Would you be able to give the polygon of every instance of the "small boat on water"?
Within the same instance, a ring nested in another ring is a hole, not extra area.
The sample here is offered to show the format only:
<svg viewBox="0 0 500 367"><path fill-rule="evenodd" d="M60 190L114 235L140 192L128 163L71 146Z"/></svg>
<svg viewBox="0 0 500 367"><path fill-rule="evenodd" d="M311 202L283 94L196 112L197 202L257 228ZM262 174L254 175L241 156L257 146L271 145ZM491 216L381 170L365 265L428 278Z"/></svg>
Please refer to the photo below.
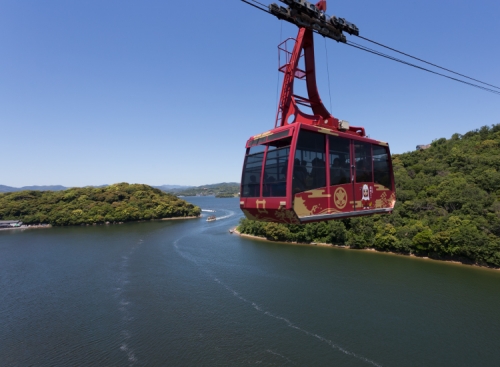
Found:
<svg viewBox="0 0 500 367"><path fill-rule="evenodd" d="M207 222L211 221L215 221L216 219L217 218L213 215L207 217Z"/></svg>

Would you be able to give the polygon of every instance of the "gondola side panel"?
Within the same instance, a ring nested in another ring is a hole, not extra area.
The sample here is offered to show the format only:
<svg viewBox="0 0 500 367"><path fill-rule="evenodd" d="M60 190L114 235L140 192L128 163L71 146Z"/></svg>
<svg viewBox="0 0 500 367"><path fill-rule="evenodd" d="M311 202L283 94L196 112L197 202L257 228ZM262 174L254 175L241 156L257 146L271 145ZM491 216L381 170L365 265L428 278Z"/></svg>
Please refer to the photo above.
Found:
<svg viewBox="0 0 500 367"><path fill-rule="evenodd" d="M355 195L355 200L350 200L350 205L353 205L357 211L361 211L379 209L393 209L396 201L395 192L388 188L382 185L371 182L366 183L356 184Z"/></svg>
<svg viewBox="0 0 500 367"><path fill-rule="evenodd" d="M334 212L334 208L330 208L329 202L331 197L326 188L319 188L295 194L294 198L293 207L295 212L299 218L312 216L317 215L330 214Z"/></svg>
<svg viewBox="0 0 500 367"><path fill-rule="evenodd" d="M285 204L286 203L285 198L268 198L247 198L244 200L240 201L240 207L246 218L257 221L270 222L275 222L289 224L300 224L300 220L292 209L286 209Z"/></svg>

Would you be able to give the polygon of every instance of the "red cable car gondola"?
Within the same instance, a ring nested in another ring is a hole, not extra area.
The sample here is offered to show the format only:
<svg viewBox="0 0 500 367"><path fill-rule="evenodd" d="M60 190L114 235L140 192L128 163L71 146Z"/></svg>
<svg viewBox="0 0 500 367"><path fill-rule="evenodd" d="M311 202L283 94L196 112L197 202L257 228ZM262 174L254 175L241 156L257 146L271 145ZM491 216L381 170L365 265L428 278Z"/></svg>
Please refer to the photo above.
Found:
<svg viewBox="0 0 500 367"><path fill-rule="evenodd" d="M286 54L285 63L278 69L285 73L277 115L274 129L252 137L247 141L245 160L242 174L240 196L240 207L247 218L254 220L297 224L357 216L392 212L396 200L391 158L388 144L366 137L364 128L351 126L347 122L336 119L327 110L320 99L316 83L314 56L313 30L300 27L292 52L287 50L287 44L294 39L288 39L279 46L280 52ZM293 87L295 78L306 80L308 99L294 94ZM313 114L305 114L297 105L309 106ZM304 57L305 70L299 69L299 60ZM324 11L325 4L318 3L318 8Z"/></svg>

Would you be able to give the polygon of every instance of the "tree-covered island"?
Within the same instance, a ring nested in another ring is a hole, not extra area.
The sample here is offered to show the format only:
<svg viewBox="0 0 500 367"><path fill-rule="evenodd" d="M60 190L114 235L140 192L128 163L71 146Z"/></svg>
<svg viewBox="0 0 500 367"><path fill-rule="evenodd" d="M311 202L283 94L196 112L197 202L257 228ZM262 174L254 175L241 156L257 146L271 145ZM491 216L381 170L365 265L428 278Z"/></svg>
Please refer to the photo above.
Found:
<svg viewBox="0 0 500 367"><path fill-rule="evenodd" d="M214 196L217 198L231 198L238 197L238 195L237 194L227 193L219 193Z"/></svg>
<svg viewBox="0 0 500 367"><path fill-rule="evenodd" d="M82 188L73 188L62 191L23 191L0 194L0 220L20 220L26 224L39 224L44 223L59 226L112 223L159 219L185 217L199 217L202 209L174 196L144 184L134 184L120 183L101 188L86 187Z"/></svg>
<svg viewBox="0 0 500 367"><path fill-rule="evenodd" d="M225 182L221 183L199 186L197 187L192 187L187 189L181 190L176 190L174 194L185 196L215 196L221 198L233 197L238 196L240 188L240 184L233 182L228 183Z"/></svg>
<svg viewBox="0 0 500 367"><path fill-rule="evenodd" d="M434 141L428 149L393 155L393 163L397 193L397 201L394 211L391 215L363 217L301 225L289 225L257 222L243 219L238 228L241 233L265 237L270 240L309 243L326 243L362 249L371 248L376 250L415 255L492 267L500 267L500 125L486 126L463 135L455 134L449 139L442 138Z"/></svg>

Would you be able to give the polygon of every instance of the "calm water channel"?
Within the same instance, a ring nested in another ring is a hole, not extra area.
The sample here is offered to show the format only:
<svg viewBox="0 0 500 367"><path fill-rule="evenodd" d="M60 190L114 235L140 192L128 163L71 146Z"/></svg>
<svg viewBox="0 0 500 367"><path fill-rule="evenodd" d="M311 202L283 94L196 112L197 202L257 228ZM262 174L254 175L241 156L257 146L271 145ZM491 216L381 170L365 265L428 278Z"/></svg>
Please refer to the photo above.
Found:
<svg viewBox="0 0 500 367"><path fill-rule="evenodd" d="M241 218L237 199L189 198L203 209L214 209L218 221L193 220L139 223L110 226L59 228L0 232L0 365L5 366L289 366L500 366L500 272L377 253L307 246L283 245L251 240L227 233Z"/></svg>

